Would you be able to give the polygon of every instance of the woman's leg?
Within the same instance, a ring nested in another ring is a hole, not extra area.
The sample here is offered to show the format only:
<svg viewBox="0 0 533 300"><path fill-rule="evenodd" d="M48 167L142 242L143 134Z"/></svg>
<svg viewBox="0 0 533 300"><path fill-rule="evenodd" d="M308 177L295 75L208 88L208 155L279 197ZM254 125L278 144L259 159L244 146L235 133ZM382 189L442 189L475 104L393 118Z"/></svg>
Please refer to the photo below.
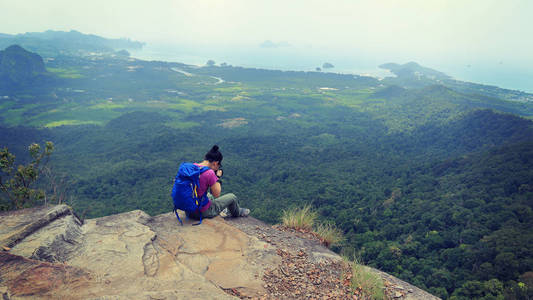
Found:
<svg viewBox="0 0 533 300"><path fill-rule="evenodd" d="M225 208L228 208L228 212L229 212L231 216L238 217L240 214L240 209L239 205L237 201L237 197L232 193L228 193L217 198L214 198L211 194L208 195L211 200L211 205L209 209L203 212L202 216L207 218L211 218L216 216L220 214Z"/></svg>

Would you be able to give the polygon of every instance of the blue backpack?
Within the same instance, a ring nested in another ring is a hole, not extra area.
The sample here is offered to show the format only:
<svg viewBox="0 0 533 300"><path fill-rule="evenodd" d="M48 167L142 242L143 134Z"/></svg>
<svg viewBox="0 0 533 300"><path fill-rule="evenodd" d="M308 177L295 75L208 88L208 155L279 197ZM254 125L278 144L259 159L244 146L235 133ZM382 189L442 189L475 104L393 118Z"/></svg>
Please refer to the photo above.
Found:
<svg viewBox="0 0 533 300"><path fill-rule="evenodd" d="M174 207L174 211L179 222L183 227L183 223L178 214L177 210L181 210L185 211L187 215L199 210L208 203L207 192L201 197L198 197L197 191L199 188L199 178L200 174L210 169L207 167L200 167L192 163L182 163L180 166L175 179L171 194L173 199ZM200 215L200 222L192 225L198 225L202 223L201 213Z"/></svg>

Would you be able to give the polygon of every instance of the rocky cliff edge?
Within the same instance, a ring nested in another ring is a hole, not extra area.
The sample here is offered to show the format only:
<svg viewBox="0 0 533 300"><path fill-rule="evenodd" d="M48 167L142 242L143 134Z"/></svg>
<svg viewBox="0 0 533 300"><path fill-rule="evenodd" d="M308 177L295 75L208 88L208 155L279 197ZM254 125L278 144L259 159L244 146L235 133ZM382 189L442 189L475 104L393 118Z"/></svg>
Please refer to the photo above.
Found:
<svg viewBox="0 0 533 300"><path fill-rule="evenodd" d="M42 298L65 299L226 299L249 298L267 299L294 298L344 298L349 291L342 278L343 268L342 259L316 241L302 238L291 232L283 231L252 218L225 219L220 217L204 220L201 226L192 226L191 222L185 221L185 226L179 226L173 212L152 217L139 210L100 218L81 221L68 206L60 205L51 207L39 207L0 214L0 295L5 299L27 299ZM399 299L438 299L423 291L387 274L374 270L385 279L388 297Z"/></svg>

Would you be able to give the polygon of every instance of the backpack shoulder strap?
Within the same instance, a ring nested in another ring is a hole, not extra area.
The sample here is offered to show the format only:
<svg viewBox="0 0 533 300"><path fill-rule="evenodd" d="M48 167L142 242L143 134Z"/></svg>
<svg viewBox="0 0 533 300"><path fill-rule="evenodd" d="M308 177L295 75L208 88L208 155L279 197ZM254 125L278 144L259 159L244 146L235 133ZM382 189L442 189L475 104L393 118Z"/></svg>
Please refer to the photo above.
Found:
<svg viewBox="0 0 533 300"><path fill-rule="evenodd" d="M202 167L200 169L200 174L201 174L209 170L210 170L210 168L206 166Z"/></svg>

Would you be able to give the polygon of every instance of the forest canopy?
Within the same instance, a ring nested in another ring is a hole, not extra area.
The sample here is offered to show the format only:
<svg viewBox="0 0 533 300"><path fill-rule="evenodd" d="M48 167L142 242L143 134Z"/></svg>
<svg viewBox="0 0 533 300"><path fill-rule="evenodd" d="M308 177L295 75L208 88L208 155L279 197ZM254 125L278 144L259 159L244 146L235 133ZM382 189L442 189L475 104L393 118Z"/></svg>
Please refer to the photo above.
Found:
<svg viewBox="0 0 533 300"><path fill-rule="evenodd" d="M414 80L404 64L391 66L408 75L380 80L370 77L318 72L293 72L210 65L201 68L177 63L149 62L114 54L95 56L63 56L45 62L46 70L54 77L45 87L26 88L0 97L0 147L6 147L19 158L27 157L27 145L52 141L55 149L50 163L57 176L64 178L68 193L68 202L83 217L90 218L139 209L153 215L171 211L170 189L178 164L184 161L199 161L213 144L218 144L224 156L224 192L236 193L243 205L251 208L253 216L270 223L279 222L283 209L311 205L324 221L333 223L343 230L347 240L334 250L390 273L444 298L463 299L518 299L532 293L533 245L533 151L532 102L509 101L527 95L453 81ZM1 197L0 207L6 208L7 198Z"/></svg>

